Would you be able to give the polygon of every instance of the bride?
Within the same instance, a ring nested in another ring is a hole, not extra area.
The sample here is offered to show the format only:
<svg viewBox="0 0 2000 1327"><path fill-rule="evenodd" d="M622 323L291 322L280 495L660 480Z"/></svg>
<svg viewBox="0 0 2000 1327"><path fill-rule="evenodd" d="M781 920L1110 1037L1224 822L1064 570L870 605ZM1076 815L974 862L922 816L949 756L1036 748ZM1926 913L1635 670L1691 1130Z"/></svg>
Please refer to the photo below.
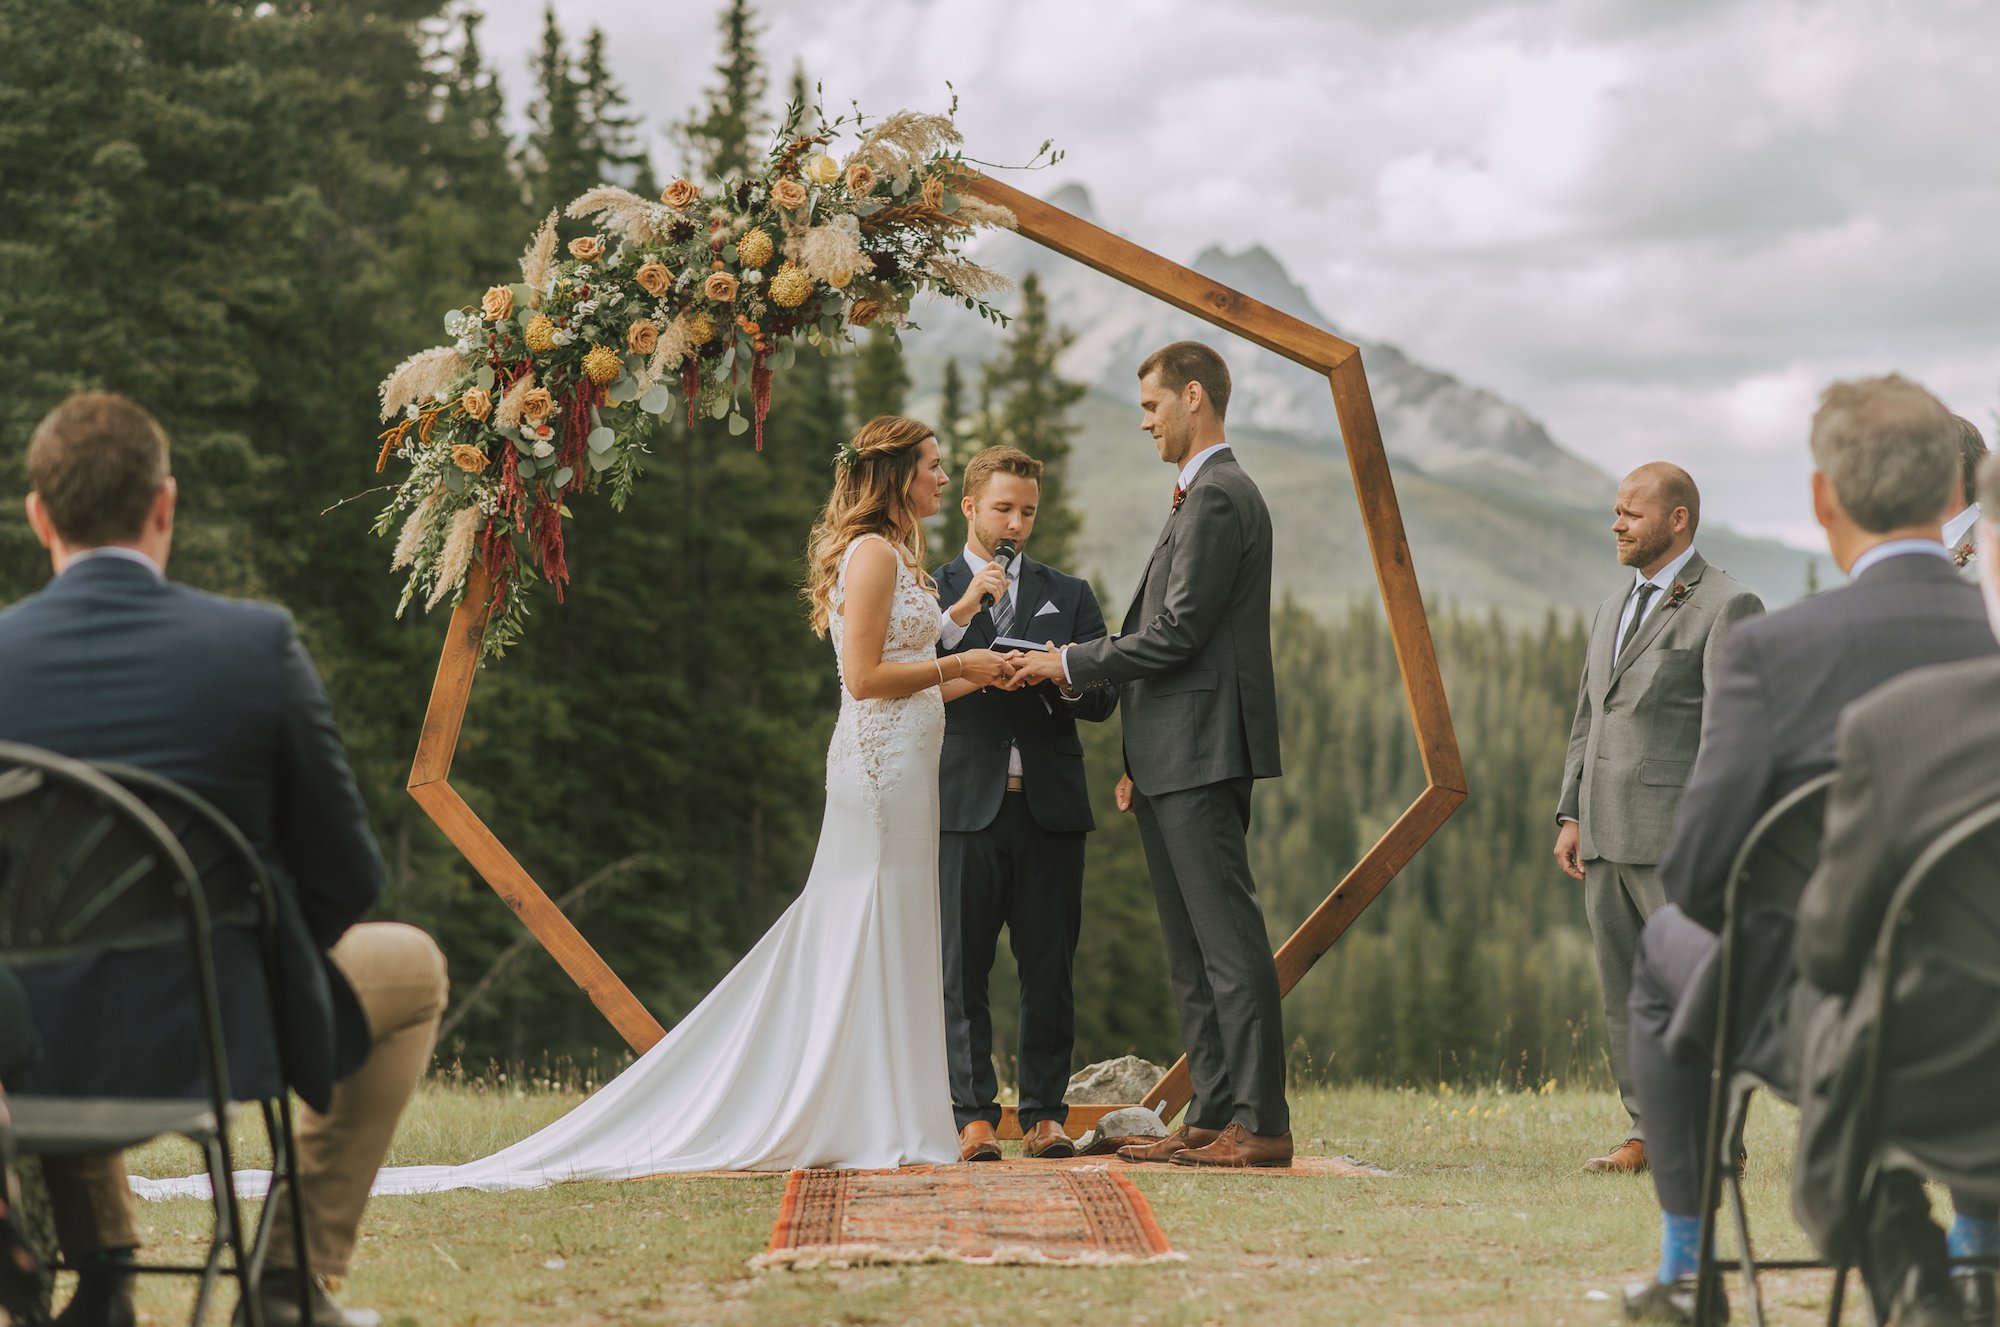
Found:
<svg viewBox="0 0 2000 1327"><path fill-rule="evenodd" d="M958 1160L957 1132L948 1097L938 892L938 766L946 701L1006 677L1003 658L983 649L938 658L939 607L923 561L922 519L936 513L948 481L931 428L913 420L883 416L864 425L841 451L835 484L811 535L806 593L815 632L832 637L842 689L839 716L827 757L827 800L815 861L799 899L719 985L660 1042L564 1118L494 1155L462 1165L391 1168L377 1174L375 1194L538 1187L567 1180L609 1180L685 1171L887 1167Z"/></svg>

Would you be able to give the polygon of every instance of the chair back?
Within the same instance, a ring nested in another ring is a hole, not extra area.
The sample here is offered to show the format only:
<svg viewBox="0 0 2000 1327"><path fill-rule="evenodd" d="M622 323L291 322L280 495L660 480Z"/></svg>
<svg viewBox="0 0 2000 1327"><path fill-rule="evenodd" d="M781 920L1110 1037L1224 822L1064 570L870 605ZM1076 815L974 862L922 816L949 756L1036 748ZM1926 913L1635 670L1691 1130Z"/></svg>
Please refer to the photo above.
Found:
<svg viewBox="0 0 2000 1327"><path fill-rule="evenodd" d="M1781 798L1754 823L1732 863L1726 894L1725 913L1730 926L1757 915L1795 916L1804 888L1817 866L1823 835L1826 804L1836 775L1830 772L1811 779Z"/></svg>
<svg viewBox="0 0 2000 1327"><path fill-rule="evenodd" d="M182 785L153 772L104 761L93 767L143 803L174 837L188 857L201 886L211 925L240 924L266 929L276 926L277 912L274 889L262 859L233 821L204 799Z"/></svg>
<svg viewBox="0 0 2000 1327"><path fill-rule="evenodd" d="M1969 814L1931 844L1905 874L1893 896L1875 956L1885 999L1892 991L1896 973L1912 961L1951 966L1976 982L2000 987L2000 801Z"/></svg>

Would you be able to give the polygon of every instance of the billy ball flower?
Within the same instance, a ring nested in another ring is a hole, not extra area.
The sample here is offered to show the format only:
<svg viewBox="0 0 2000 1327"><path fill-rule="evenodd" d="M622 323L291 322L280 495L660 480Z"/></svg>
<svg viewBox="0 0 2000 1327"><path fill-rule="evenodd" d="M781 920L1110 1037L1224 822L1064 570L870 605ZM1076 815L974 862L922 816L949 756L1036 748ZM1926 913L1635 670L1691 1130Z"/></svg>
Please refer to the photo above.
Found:
<svg viewBox="0 0 2000 1327"><path fill-rule="evenodd" d="M787 261L771 279L769 285L769 297L775 304L785 308L796 308L805 302L812 292L813 283L811 278L793 263Z"/></svg>
<svg viewBox="0 0 2000 1327"><path fill-rule="evenodd" d="M719 330L715 321L706 311L696 313L689 317L685 325L686 332L691 343L699 345L708 343L716 337Z"/></svg>
<svg viewBox="0 0 2000 1327"><path fill-rule="evenodd" d="M555 326L552 320L545 314L536 314L526 322L522 331L523 339L530 352L543 353L553 349L556 345Z"/></svg>
<svg viewBox="0 0 2000 1327"><path fill-rule="evenodd" d="M616 380L622 372L622 360L617 351L603 345L593 345L583 358L582 367L585 374L591 381L603 385Z"/></svg>
<svg viewBox="0 0 2000 1327"><path fill-rule="evenodd" d="M774 245L768 232L760 228L748 231L737 243L737 254L741 265L750 268L760 268L773 257Z"/></svg>

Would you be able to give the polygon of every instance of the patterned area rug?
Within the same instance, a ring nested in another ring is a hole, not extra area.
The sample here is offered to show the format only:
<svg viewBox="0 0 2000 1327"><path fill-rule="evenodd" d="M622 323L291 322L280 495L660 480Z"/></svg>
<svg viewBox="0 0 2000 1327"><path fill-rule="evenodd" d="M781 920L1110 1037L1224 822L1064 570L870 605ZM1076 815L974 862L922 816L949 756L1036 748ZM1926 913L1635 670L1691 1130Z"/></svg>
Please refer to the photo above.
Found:
<svg viewBox="0 0 2000 1327"><path fill-rule="evenodd" d="M1129 1179L1102 1168L1026 1169L962 1166L882 1172L804 1171L792 1172L767 1251L750 1262L754 1268L806 1268L945 1261L978 1264L1106 1265L1178 1260L1144 1198Z"/></svg>

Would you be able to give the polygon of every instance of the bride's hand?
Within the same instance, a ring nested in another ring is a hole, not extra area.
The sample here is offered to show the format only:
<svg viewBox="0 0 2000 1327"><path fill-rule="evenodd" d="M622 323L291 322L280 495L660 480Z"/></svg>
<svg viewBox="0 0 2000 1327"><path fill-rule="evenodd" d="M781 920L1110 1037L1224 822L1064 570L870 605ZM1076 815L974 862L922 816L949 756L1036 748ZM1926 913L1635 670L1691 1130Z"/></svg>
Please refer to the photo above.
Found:
<svg viewBox="0 0 2000 1327"><path fill-rule="evenodd" d="M1013 670L1006 657L989 649L973 649L960 652L954 656L962 661L959 676L982 687L1002 683L1009 679Z"/></svg>

